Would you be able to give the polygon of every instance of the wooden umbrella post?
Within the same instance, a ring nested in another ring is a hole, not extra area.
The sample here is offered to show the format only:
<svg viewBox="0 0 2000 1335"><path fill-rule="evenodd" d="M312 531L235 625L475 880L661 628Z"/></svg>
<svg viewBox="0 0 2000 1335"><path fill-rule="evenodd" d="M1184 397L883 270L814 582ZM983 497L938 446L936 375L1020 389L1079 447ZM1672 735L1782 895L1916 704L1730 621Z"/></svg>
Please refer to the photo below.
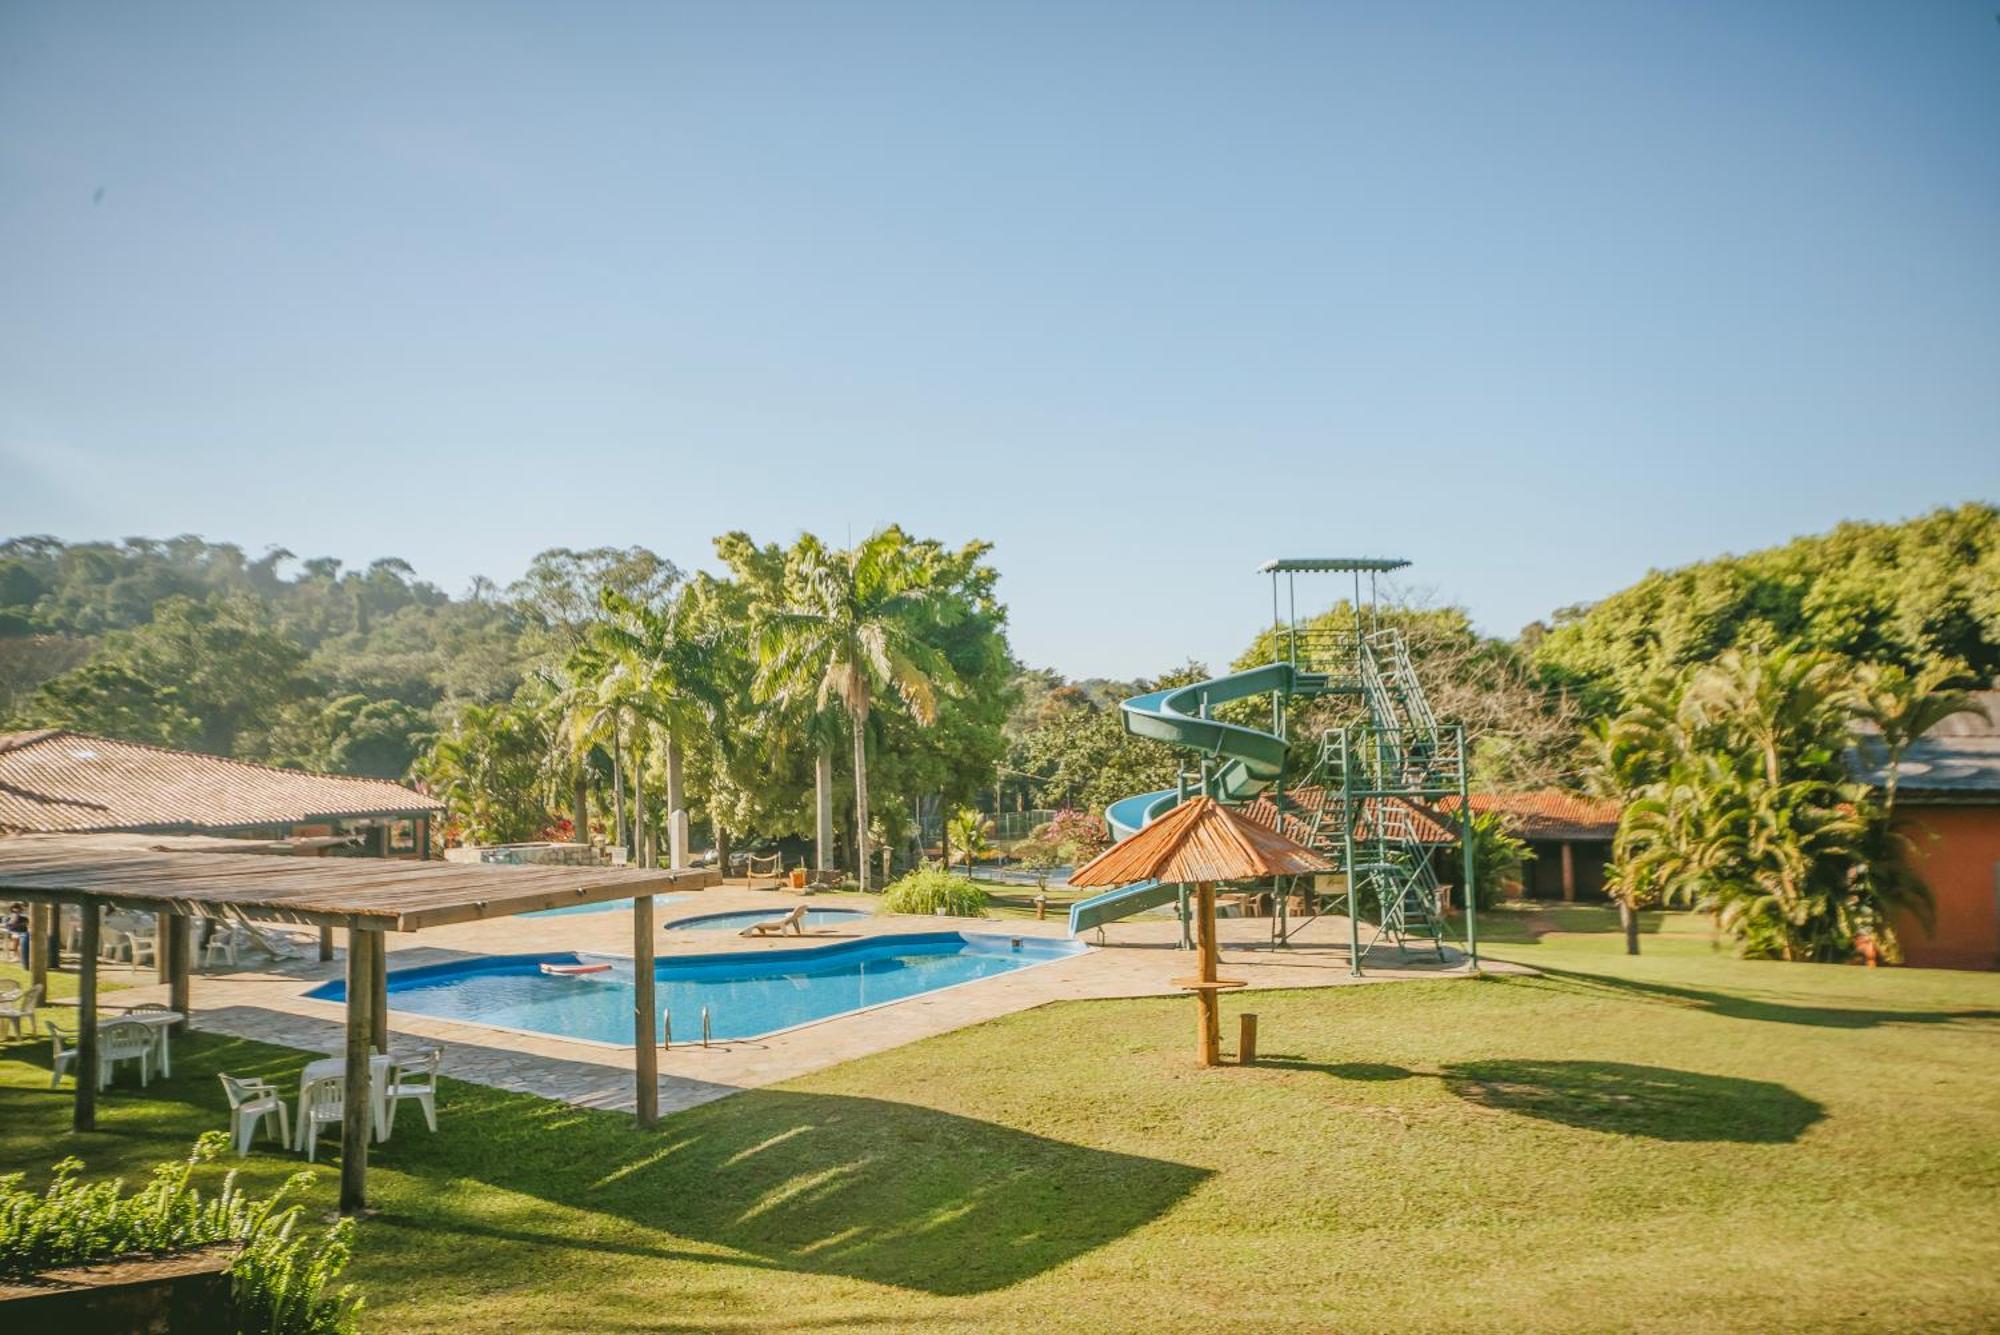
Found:
<svg viewBox="0 0 2000 1335"><path fill-rule="evenodd" d="M1198 1038L1199 1062L1205 1066L1220 1065L1220 1023L1218 990L1215 985L1219 982L1217 935L1214 884L1204 880L1196 885L1199 964L1198 980L1204 985L1197 990L1200 1012L1200 1030Z"/></svg>

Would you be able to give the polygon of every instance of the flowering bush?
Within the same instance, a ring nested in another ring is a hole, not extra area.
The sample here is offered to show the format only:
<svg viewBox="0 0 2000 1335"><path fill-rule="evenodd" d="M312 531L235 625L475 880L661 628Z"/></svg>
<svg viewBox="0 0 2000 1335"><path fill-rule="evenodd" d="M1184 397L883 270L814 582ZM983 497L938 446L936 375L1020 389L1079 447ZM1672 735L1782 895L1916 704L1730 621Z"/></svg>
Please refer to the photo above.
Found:
<svg viewBox="0 0 2000 1335"><path fill-rule="evenodd" d="M1048 824L1034 833L1036 838L1046 840L1062 849L1073 863L1081 864L1108 846L1110 842L1103 820L1094 813L1072 808L1066 808L1056 812Z"/></svg>

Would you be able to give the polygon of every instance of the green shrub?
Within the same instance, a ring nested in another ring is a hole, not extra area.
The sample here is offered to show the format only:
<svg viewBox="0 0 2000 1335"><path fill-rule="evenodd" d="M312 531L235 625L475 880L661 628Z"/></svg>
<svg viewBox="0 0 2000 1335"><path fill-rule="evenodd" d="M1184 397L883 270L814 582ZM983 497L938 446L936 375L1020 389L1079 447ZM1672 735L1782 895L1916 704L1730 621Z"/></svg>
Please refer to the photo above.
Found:
<svg viewBox="0 0 2000 1335"><path fill-rule="evenodd" d="M987 893L968 878L956 876L941 868L927 866L907 874L887 887L884 892L882 908L884 912L927 915L939 913L960 917L984 917L986 913Z"/></svg>
<svg viewBox="0 0 2000 1335"><path fill-rule="evenodd" d="M298 1172L268 1198L252 1199L236 1189L233 1169L214 1197L206 1199L189 1184L194 1165L214 1159L229 1144L226 1134L212 1131L201 1136L185 1161L156 1166L150 1184L130 1196L122 1195L122 1179L81 1184L82 1162L71 1156L54 1165L49 1186L39 1195L24 1189L24 1174L0 1175L0 1279L19 1279L53 1268L131 1256L172 1254L216 1243L238 1243L241 1249L232 1265L232 1330L251 1335L342 1335L352 1331L360 1302L349 1287L331 1288L351 1254L352 1222L340 1220L319 1239L293 1236L302 1206L283 1204L287 1194L311 1183L311 1171Z"/></svg>

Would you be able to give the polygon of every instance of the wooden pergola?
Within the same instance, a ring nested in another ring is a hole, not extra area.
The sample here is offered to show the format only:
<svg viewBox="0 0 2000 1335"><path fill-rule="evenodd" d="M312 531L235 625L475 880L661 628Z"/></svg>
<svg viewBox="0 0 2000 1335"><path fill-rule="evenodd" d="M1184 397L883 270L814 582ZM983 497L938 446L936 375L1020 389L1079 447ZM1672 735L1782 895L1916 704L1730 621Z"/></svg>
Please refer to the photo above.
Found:
<svg viewBox="0 0 2000 1335"><path fill-rule="evenodd" d="M97 1088L97 964L101 909L112 908L163 915L160 956L175 1011L188 1013L193 920L202 919L345 928L347 932L345 1089L340 1204L345 1213L365 1208L370 1048L388 1050L384 936L585 903L632 899L635 995L636 1111L642 1126L658 1121L653 895L718 885L718 872L278 857L134 847L134 836L34 835L0 840L0 897L47 905L73 904L82 911L74 1129L94 1130ZM36 934L32 968L45 979L47 937Z"/></svg>

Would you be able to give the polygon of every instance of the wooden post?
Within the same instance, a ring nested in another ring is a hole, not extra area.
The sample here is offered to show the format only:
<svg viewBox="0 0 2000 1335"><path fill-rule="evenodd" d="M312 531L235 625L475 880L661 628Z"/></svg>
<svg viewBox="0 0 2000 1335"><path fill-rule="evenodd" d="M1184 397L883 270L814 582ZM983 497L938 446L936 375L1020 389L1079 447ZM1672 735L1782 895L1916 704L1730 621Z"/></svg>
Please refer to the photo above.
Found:
<svg viewBox="0 0 2000 1335"><path fill-rule="evenodd" d="M60 904L35 903L30 906L31 932L30 951L30 985L41 989L45 998L53 948L59 932L60 916Z"/></svg>
<svg viewBox="0 0 2000 1335"><path fill-rule="evenodd" d="M167 964L170 1008L187 1017L191 1013L190 972L192 949L191 920L183 914L168 915L168 923L160 947ZM185 1033L191 1026L185 1018L173 1028L176 1033Z"/></svg>
<svg viewBox="0 0 2000 1335"><path fill-rule="evenodd" d="M1565 840L1561 846L1561 877L1562 895L1565 902L1576 902L1576 882L1573 844Z"/></svg>
<svg viewBox="0 0 2000 1335"><path fill-rule="evenodd" d="M370 1130L370 1061L371 1015L375 992L371 975L375 954L366 933L358 931L350 921L347 952L346 1017L343 1124L339 1208L342 1214L355 1214L366 1208L366 1170Z"/></svg>
<svg viewBox="0 0 2000 1335"><path fill-rule="evenodd" d="M1199 981L1213 985L1219 978L1214 884L1203 880L1196 885L1199 964ZM1220 1064L1220 1038L1219 995L1214 987L1198 988L1200 1028L1198 1047L1200 1065L1213 1066Z"/></svg>
<svg viewBox="0 0 2000 1335"><path fill-rule="evenodd" d="M80 906L82 931L78 965L78 1032L77 1055L73 1070L76 1086L72 1125L75 1132L94 1131L98 1068L97 973L101 915L96 901L85 899Z"/></svg>
<svg viewBox="0 0 2000 1335"><path fill-rule="evenodd" d="M637 1122L642 1127L650 1128L658 1122L658 1063L657 1048L654 925L653 899L651 893L635 895L633 912L635 1085L635 1107Z"/></svg>
<svg viewBox="0 0 2000 1335"><path fill-rule="evenodd" d="M171 980L170 965L167 948L168 939L172 931L175 915L164 912L156 914L155 958L156 982L168 984Z"/></svg>
<svg viewBox="0 0 2000 1335"><path fill-rule="evenodd" d="M386 933L382 931L371 931L360 934L370 943L371 953L370 972L372 987L371 1016L372 1024L371 1033L374 1050L386 1054L389 1050L389 1019L386 977Z"/></svg>
<svg viewBox="0 0 2000 1335"><path fill-rule="evenodd" d="M1239 1065L1255 1065L1257 1058L1257 1014L1245 1012L1239 1016Z"/></svg>
<svg viewBox="0 0 2000 1335"><path fill-rule="evenodd" d="M322 962L331 961L334 957L333 930L330 926L320 926L319 931L319 940L318 959Z"/></svg>

